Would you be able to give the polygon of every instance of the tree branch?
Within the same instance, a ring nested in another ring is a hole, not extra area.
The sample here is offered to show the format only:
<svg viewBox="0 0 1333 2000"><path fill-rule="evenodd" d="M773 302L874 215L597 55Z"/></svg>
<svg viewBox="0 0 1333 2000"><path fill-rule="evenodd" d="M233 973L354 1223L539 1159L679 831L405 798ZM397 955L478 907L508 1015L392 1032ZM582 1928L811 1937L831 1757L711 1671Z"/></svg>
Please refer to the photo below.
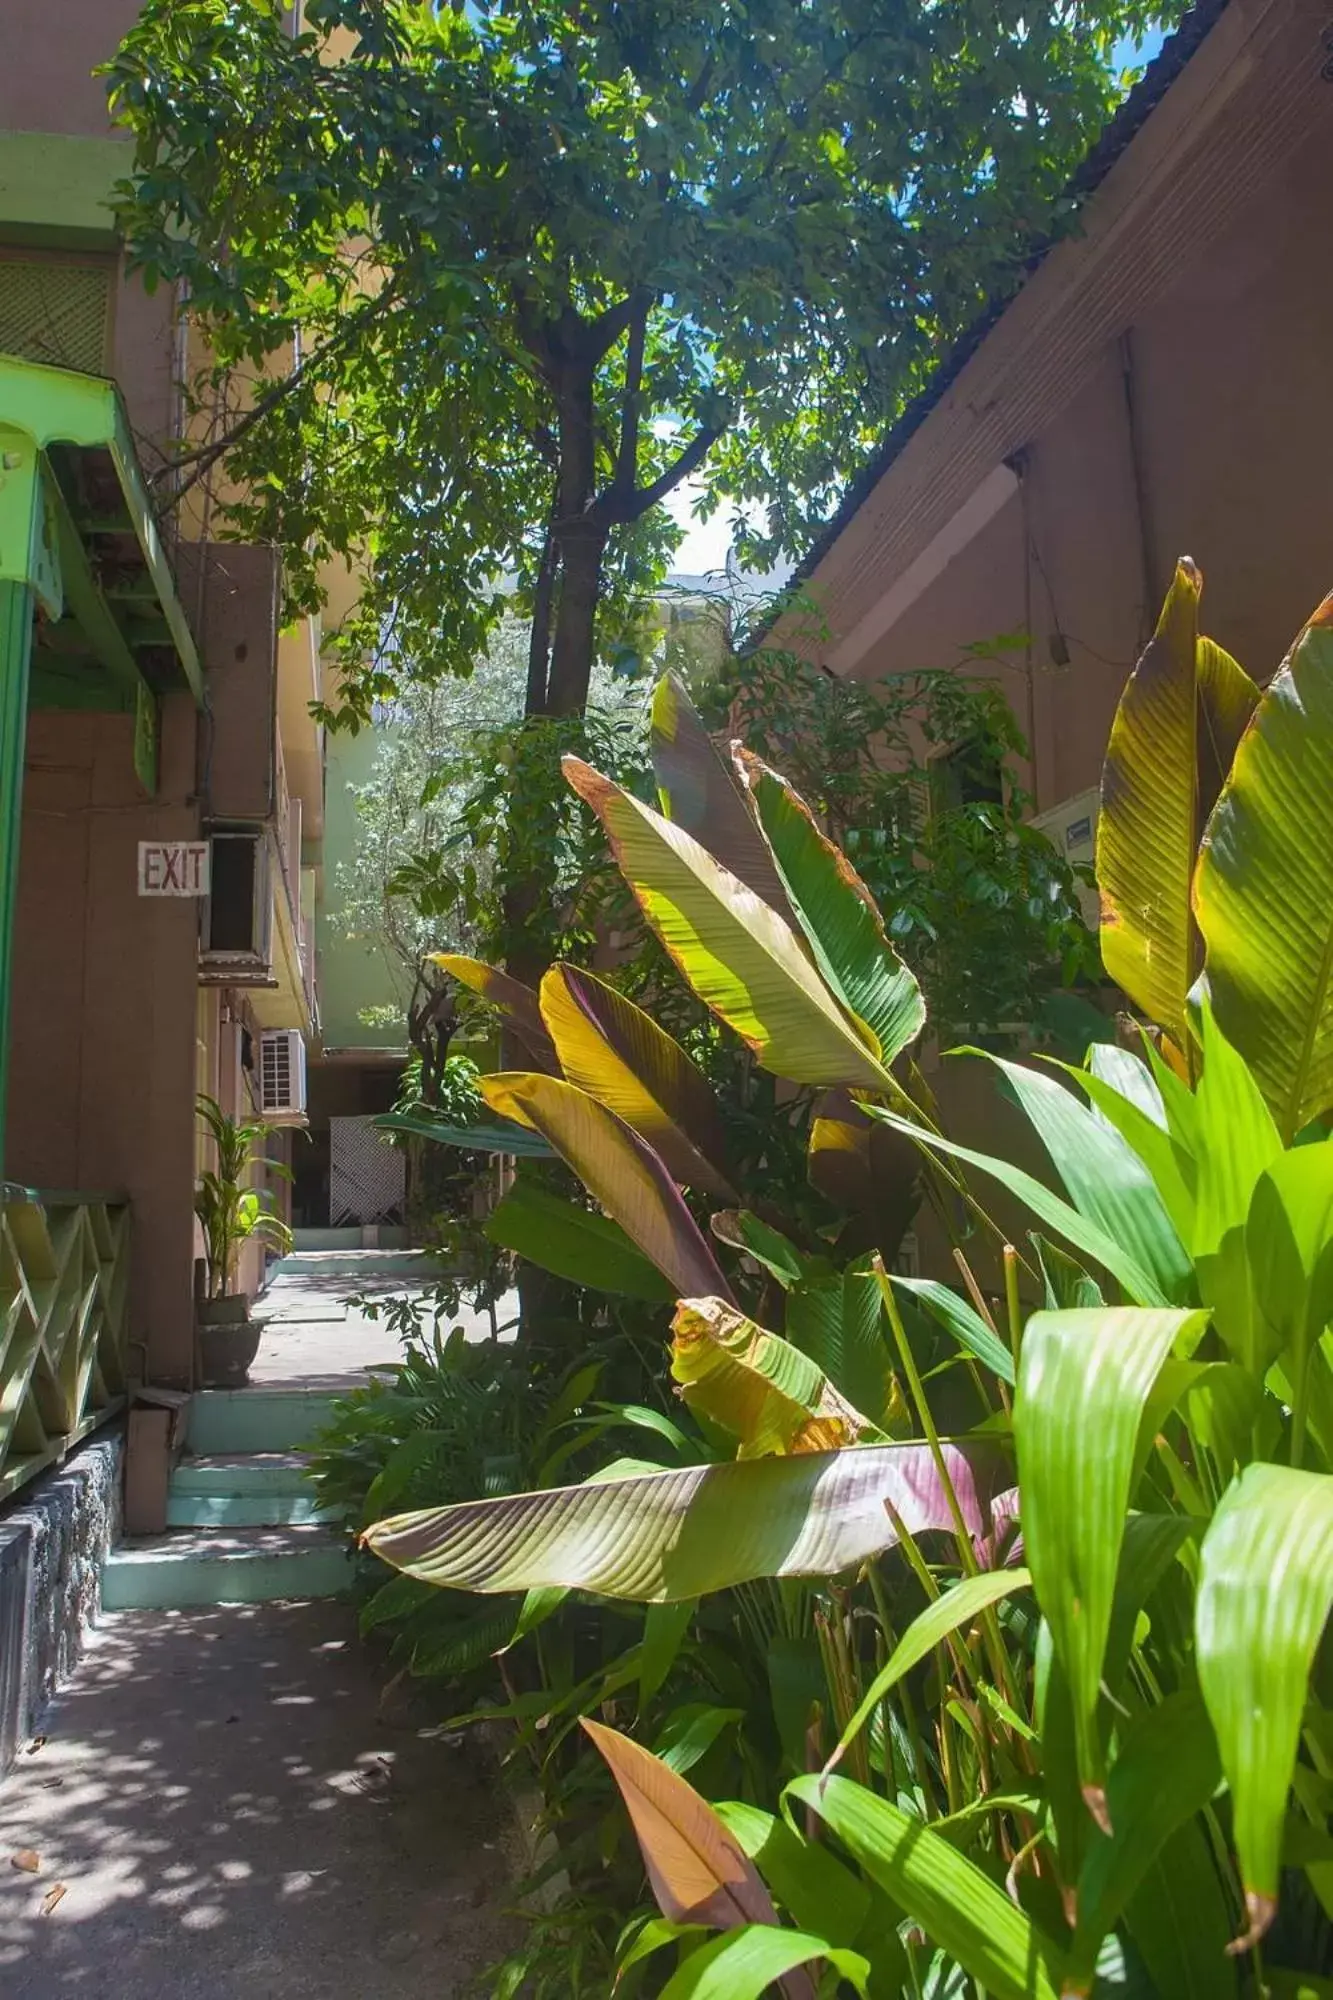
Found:
<svg viewBox="0 0 1333 2000"><path fill-rule="evenodd" d="M614 484L597 496L584 519L593 525L605 527L636 522L692 474L703 463L712 447L724 433L726 426L722 424L701 429L660 476L647 486L626 494L620 493Z"/></svg>
<svg viewBox="0 0 1333 2000"><path fill-rule="evenodd" d="M651 300L647 293L638 294L636 311L630 322L624 396L622 405L619 447L612 485L618 496L633 495L637 477L640 396L644 363L647 318Z"/></svg>

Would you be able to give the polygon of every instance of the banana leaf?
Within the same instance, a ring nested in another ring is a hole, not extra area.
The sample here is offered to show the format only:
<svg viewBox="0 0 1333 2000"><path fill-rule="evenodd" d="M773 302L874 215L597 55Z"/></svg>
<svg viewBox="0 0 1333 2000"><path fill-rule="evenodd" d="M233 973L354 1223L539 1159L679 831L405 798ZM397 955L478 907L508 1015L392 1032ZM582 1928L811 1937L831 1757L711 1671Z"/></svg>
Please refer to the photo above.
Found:
<svg viewBox="0 0 1333 2000"><path fill-rule="evenodd" d="M808 1142L807 1173L810 1185L836 1208L846 1211L849 1217L837 1240L841 1255L876 1251L890 1267L898 1258L904 1238L920 1204L920 1157L916 1148L901 1135L872 1120L846 1090L824 1092L817 1104Z"/></svg>
<svg viewBox="0 0 1333 2000"><path fill-rule="evenodd" d="M738 1458L743 1460L768 1454L830 1451L859 1441L884 1442L884 1434L841 1395L818 1365L802 1351L717 1299L681 1300L672 1323L673 1342L671 1372L689 1406L739 1438Z"/></svg>
<svg viewBox="0 0 1333 2000"><path fill-rule="evenodd" d="M734 770L715 747L679 678L670 672L657 681L651 708L651 751L662 814L694 838L718 862L756 894L784 920L790 922L790 909L770 850Z"/></svg>
<svg viewBox="0 0 1333 2000"><path fill-rule="evenodd" d="M391 1112L376 1116L373 1121L377 1128L467 1150L498 1153L519 1157L554 1158L553 1148L535 1132L511 1120L494 1119L469 1126L457 1126L422 1113L403 1113Z"/></svg>
<svg viewBox="0 0 1333 2000"><path fill-rule="evenodd" d="M1316 611L1263 697L1238 749L1230 775L1207 825L1194 884L1194 907L1206 946L1208 977L1219 1026L1254 1071L1285 1143L1333 1102L1333 602L1331 595Z"/></svg>
<svg viewBox="0 0 1333 2000"><path fill-rule="evenodd" d="M747 785L794 912L824 978L850 1014L868 1025L876 1039L881 1060L888 1066L921 1031L927 1016L918 982L889 941L875 900L844 855L819 829L806 805L787 782L749 753L737 749L737 767Z"/></svg>
<svg viewBox="0 0 1333 2000"><path fill-rule="evenodd" d="M496 1008L502 1014L539 1068L548 1073L559 1074L559 1065L554 1046L542 1021L537 996L529 987L500 969L462 954L432 954L431 961Z"/></svg>
<svg viewBox="0 0 1333 2000"><path fill-rule="evenodd" d="M565 1280L598 1290L665 1305L675 1297L671 1284L634 1245L618 1224L550 1192L528 1179L518 1179L485 1222L484 1233L489 1240Z"/></svg>
<svg viewBox="0 0 1333 2000"><path fill-rule="evenodd" d="M540 988L541 1011L566 1079L606 1105L651 1144L675 1179L731 1203L738 1198L723 1169L726 1145L712 1089L702 1072L675 1040L629 999L591 973L562 963L547 970Z"/></svg>
<svg viewBox="0 0 1333 2000"><path fill-rule="evenodd" d="M1179 563L1155 633L1120 697L1105 761L1097 835L1096 874L1101 893L1101 947L1106 969L1147 1017L1162 1026L1180 1051L1189 1049L1187 996L1202 965L1202 952L1191 912L1191 885L1200 836L1258 692L1246 674L1219 646L1197 633L1202 574L1188 558Z"/></svg>
<svg viewBox="0 0 1333 2000"><path fill-rule="evenodd" d="M836 1575L897 1543L884 1501L889 1500L911 1534L954 1531L953 1515L928 1445L877 1446L611 1476L581 1485L487 1499L407 1514L376 1523L362 1536L365 1544L392 1566L435 1584L490 1593L559 1585L639 1602L665 1602L700 1596L763 1577ZM969 1532L979 1541L990 1529L986 1479L991 1461L945 1443L944 1460Z"/></svg>
<svg viewBox="0 0 1333 2000"><path fill-rule="evenodd" d="M876 1091L893 1088L870 1030L847 1013L823 982L803 943L775 912L686 833L576 758L566 756L562 763L568 781L601 818L620 870L654 931L696 995L743 1038L764 1068L797 1083L858 1086Z"/></svg>
<svg viewBox="0 0 1333 2000"><path fill-rule="evenodd" d="M849 1265L843 1272L823 1277L810 1277L791 1287L786 1300L786 1338L820 1367L839 1391L876 1423L887 1425L904 1415L894 1379L889 1349L884 1336L885 1321L878 1279L869 1257Z"/></svg>
<svg viewBox="0 0 1333 2000"><path fill-rule="evenodd" d="M481 1078L481 1092L493 1110L540 1131L597 1201L668 1280L676 1296L731 1296L727 1282L672 1178L653 1149L619 1117L570 1083L532 1072L501 1072Z"/></svg>

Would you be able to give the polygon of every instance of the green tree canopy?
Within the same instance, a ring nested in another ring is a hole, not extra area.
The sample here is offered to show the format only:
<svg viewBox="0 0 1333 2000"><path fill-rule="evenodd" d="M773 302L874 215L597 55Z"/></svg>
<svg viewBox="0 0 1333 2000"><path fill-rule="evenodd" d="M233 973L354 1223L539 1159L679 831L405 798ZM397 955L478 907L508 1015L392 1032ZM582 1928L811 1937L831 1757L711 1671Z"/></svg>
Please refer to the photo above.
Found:
<svg viewBox="0 0 1333 2000"><path fill-rule="evenodd" d="M231 529L284 545L293 607L317 603L319 566L330 553L368 553L372 581L346 634L349 718L365 717L405 658L427 673L467 672L508 603L500 582L516 577L532 622L527 711L570 714L584 706L594 652L613 643L641 592L661 574L678 531L659 503L686 478L703 473L705 510L728 505L749 517L747 557L757 564L803 549L849 473L985 299L1015 284L1035 241L1058 222L1059 192L1124 87L1112 51L1171 11L1148 0L547 0L309 0L299 34L280 0L151 0L109 70L114 106L138 142L121 218L146 277L180 282L210 345L216 431L173 476L188 484L221 463L244 483Z"/></svg>

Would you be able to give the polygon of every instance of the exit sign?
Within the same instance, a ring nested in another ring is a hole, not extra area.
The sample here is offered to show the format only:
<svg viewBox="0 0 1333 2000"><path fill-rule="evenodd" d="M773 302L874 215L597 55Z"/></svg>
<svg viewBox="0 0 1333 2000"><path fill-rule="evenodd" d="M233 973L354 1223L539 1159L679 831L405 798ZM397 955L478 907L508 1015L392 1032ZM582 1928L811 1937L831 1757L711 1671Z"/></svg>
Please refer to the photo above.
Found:
<svg viewBox="0 0 1333 2000"><path fill-rule="evenodd" d="M138 891L141 896L201 897L208 894L210 883L210 844L206 841L193 842L139 842L138 847Z"/></svg>

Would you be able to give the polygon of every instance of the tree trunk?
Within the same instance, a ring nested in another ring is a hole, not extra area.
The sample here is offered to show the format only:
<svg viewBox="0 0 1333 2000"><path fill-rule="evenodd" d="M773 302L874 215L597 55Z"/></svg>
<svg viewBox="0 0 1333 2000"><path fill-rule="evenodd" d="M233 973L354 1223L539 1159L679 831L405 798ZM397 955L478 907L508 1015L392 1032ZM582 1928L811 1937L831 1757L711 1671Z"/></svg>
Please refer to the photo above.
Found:
<svg viewBox="0 0 1333 2000"><path fill-rule="evenodd" d="M547 713L557 716L581 714L586 706L595 647L596 625L602 566L608 535L604 528L581 524L561 535L561 578L547 693Z"/></svg>

